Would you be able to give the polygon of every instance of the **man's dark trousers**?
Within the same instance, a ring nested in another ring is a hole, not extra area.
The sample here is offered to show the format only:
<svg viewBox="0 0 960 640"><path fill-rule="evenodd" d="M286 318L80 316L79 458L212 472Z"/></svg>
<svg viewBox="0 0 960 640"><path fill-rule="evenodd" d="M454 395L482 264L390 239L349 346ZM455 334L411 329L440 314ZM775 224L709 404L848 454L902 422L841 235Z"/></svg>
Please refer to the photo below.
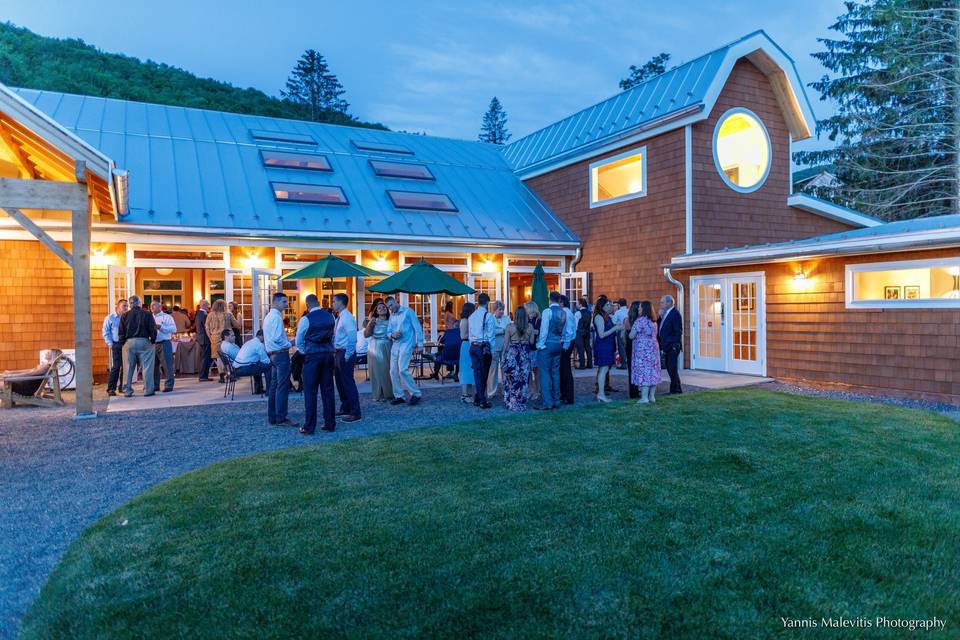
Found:
<svg viewBox="0 0 960 640"><path fill-rule="evenodd" d="M290 355L286 349L268 354L271 361L271 367L268 377L267 393L268 397L268 423L273 424L286 420L288 408L288 397L290 386ZM209 342L207 347L209 351Z"/></svg>
<svg viewBox="0 0 960 640"><path fill-rule="evenodd" d="M574 404L575 396L571 360L574 346L570 345L563 351L560 362L559 374L560 384L560 398L562 403L567 404Z"/></svg>
<svg viewBox="0 0 960 640"><path fill-rule="evenodd" d="M270 374L271 365L261 362L257 362L251 364L239 366L234 369L234 373L237 378L248 377L252 377L254 384L254 394L260 394L264 393L263 384L263 374Z"/></svg>
<svg viewBox="0 0 960 640"><path fill-rule="evenodd" d="M471 344L469 350L475 383L475 404L482 404L487 403L487 381L492 360L492 354L483 347L487 346L483 344Z"/></svg>
<svg viewBox="0 0 960 640"><path fill-rule="evenodd" d="M678 368L678 360L681 352L681 348L679 344L674 343L666 347L666 361L667 369L670 379L670 393L682 393L681 383Z"/></svg>
<svg viewBox="0 0 960 640"><path fill-rule="evenodd" d="M352 354L349 358L345 358L346 352L339 349L334 351L334 373L337 392L340 398L340 412L357 417L361 417L361 411L358 392L354 376L354 370L356 363L356 353Z"/></svg>
<svg viewBox="0 0 960 640"><path fill-rule="evenodd" d="M119 342L113 342L111 346L111 366L109 372L108 384L107 391L116 391L121 376L123 360L123 345Z"/></svg>
<svg viewBox="0 0 960 640"><path fill-rule="evenodd" d="M211 351L211 344L209 339L204 339L200 344L201 354L199 375L198 379L208 379L212 362Z"/></svg>
<svg viewBox="0 0 960 640"><path fill-rule="evenodd" d="M305 419L303 429L307 432L315 432L317 419L317 397L319 389L323 412L324 428L332 430L336 425L334 390L334 355L328 352L310 354L306 355L303 364L303 383Z"/></svg>

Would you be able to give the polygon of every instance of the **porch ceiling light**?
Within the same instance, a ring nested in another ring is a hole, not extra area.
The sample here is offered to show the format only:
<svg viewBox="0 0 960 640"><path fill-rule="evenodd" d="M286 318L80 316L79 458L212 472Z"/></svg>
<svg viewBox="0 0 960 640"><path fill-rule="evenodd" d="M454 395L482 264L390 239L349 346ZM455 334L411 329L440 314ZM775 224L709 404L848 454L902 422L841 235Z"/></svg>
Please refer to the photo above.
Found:
<svg viewBox="0 0 960 640"><path fill-rule="evenodd" d="M155 270L158 275L164 276L168 276L173 272L173 268L156 268Z"/></svg>

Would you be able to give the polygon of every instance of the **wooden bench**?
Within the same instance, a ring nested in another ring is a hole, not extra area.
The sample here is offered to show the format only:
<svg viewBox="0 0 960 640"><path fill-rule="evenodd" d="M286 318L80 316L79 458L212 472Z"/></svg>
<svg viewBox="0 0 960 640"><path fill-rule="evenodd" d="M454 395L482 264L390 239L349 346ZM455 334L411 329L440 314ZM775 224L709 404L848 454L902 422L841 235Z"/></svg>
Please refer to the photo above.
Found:
<svg viewBox="0 0 960 640"><path fill-rule="evenodd" d="M65 364L69 365L68 377L74 366L73 362L64 354L58 352L56 356L50 363L31 370L9 371L0 374L0 407L7 408L13 408L16 403L45 407L65 406L61 392L60 383L61 365Z"/></svg>

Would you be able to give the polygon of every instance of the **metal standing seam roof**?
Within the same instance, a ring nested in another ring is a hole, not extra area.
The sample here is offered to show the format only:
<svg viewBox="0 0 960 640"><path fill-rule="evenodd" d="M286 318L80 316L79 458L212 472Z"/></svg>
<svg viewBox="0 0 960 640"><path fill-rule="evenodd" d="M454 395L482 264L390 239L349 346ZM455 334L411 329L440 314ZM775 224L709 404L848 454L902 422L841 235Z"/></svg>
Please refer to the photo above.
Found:
<svg viewBox="0 0 960 640"><path fill-rule="evenodd" d="M537 165L596 145L666 116L688 110L696 112L696 106L702 111L710 108L711 92L729 52L749 40L782 54L785 61L795 69L793 62L761 29L726 45L667 71L641 84L613 96L508 144L503 149L503 153L516 172L523 172ZM799 98L810 105L804 93Z"/></svg>
<svg viewBox="0 0 960 640"><path fill-rule="evenodd" d="M513 173L497 146L475 142L292 120L18 88L12 91L129 171L129 214L122 218L123 223L289 232L301 231L383 237L465 238L494 242L503 240L554 243L579 243L578 238ZM270 181L341 186L346 193L349 205L304 204L275 201ZM332 172L264 167L260 155L261 148L325 154L333 167ZM385 192L389 189L449 194L458 212L397 210ZM377 177L368 163L371 158L427 164L436 181ZM307 135L317 141L316 146L253 139L250 129ZM359 151L351 140L405 145L414 155Z"/></svg>
<svg viewBox="0 0 960 640"><path fill-rule="evenodd" d="M762 261L762 250L773 252L791 251L816 253L817 248L844 242L857 243L910 234L926 234L943 232L945 241L949 230L960 234L960 214L945 215L890 222L876 226L856 229L817 236L798 240L705 251L679 256L674 259L680 263L695 263L701 259L721 259L725 256L735 259L742 257L745 253L750 252L757 254L757 261Z"/></svg>

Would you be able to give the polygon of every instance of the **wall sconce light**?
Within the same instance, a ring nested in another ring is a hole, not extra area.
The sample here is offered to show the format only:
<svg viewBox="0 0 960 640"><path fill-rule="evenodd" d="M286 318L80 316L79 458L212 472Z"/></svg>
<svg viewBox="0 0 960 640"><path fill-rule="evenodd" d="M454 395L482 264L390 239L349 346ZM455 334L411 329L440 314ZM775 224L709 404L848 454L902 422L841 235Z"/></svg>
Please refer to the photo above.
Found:
<svg viewBox="0 0 960 640"><path fill-rule="evenodd" d="M92 265L96 267L103 267L109 264L109 260L105 253L104 249L95 249L92 254L91 259Z"/></svg>
<svg viewBox="0 0 960 640"><path fill-rule="evenodd" d="M793 278L795 283L801 284L805 282L807 278L807 274L803 271L799 271L799 272L795 274Z"/></svg>
<svg viewBox="0 0 960 640"><path fill-rule="evenodd" d="M480 265L480 270L487 273L496 271L496 265L492 260L490 256L482 256L483 260Z"/></svg>
<svg viewBox="0 0 960 640"><path fill-rule="evenodd" d="M389 265L386 260L384 254L377 254L377 256L373 263L373 268L377 270L383 271L387 269Z"/></svg>
<svg viewBox="0 0 960 640"><path fill-rule="evenodd" d="M253 252L248 252L246 258L243 259L242 263L245 268L249 269L260 266L261 261L257 254Z"/></svg>

